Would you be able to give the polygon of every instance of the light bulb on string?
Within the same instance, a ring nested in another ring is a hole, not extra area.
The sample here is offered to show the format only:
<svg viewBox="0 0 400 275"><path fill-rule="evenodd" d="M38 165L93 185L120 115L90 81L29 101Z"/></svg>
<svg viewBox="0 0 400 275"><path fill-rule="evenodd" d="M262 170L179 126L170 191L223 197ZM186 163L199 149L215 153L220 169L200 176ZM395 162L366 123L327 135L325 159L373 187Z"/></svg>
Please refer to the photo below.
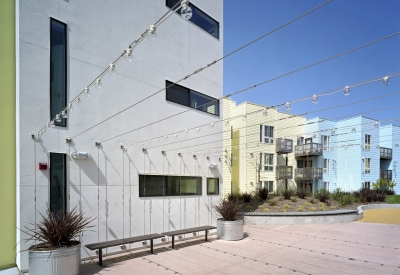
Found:
<svg viewBox="0 0 400 275"><path fill-rule="evenodd" d="M61 122L61 118L59 114L57 114L55 119L57 123L58 122Z"/></svg>
<svg viewBox="0 0 400 275"><path fill-rule="evenodd" d="M50 122L50 127L53 128L55 127L55 124L53 120Z"/></svg>
<svg viewBox="0 0 400 275"><path fill-rule="evenodd" d="M344 95L346 96L350 95L350 87L346 85L344 89Z"/></svg>
<svg viewBox="0 0 400 275"><path fill-rule="evenodd" d="M63 118L67 118L67 111L65 110L61 112L61 117Z"/></svg>
<svg viewBox="0 0 400 275"><path fill-rule="evenodd" d="M82 102L80 99L80 97L78 97L75 101L77 106L80 106Z"/></svg>
<svg viewBox="0 0 400 275"><path fill-rule="evenodd" d="M156 27L154 25L150 25L150 29L148 31L146 37L147 35L147 37L150 41L154 41L155 40L157 36L156 31Z"/></svg>
<svg viewBox="0 0 400 275"><path fill-rule="evenodd" d="M313 101L312 102L313 104L317 104L318 102L318 98L316 94L314 94L313 97Z"/></svg>
<svg viewBox="0 0 400 275"><path fill-rule="evenodd" d="M123 52L125 52L124 55L124 59L129 62L133 61L132 60L132 48L130 47Z"/></svg>
<svg viewBox="0 0 400 275"><path fill-rule="evenodd" d="M95 86L96 88L101 89L102 85L101 79L99 77L97 80L96 78Z"/></svg>
<svg viewBox="0 0 400 275"><path fill-rule="evenodd" d="M377 120L374 124L375 128L378 128L379 126L379 122Z"/></svg>
<svg viewBox="0 0 400 275"><path fill-rule="evenodd" d="M68 103L67 108L69 113L70 112L71 112L73 107L72 104L73 103Z"/></svg>
<svg viewBox="0 0 400 275"><path fill-rule="evenodd" d="M291 110L291 107L289 102L288 102L284 105L286 106L286 110L289 111Z"/></svg>
<svg viewBox="0 0 400 275"><path fill-rule="evenodd" d="M266 107L263 111L263 115L265 118L268 114L268 110Z"/></svg>
<svg viewBox="0 0 400 275"><path fill-rule="evenodd" d="M384 87L388 86L388 85L390 81L390 77L388 76L384 76L382 79L382 83L381 81L382 86L386 86Z"/></svg>
<svg viewBox="0 0 400 275"><path fill-rule="evenodd" d="M89 97L90 95L90 91L88 87L85 87L84 92L85 97Z"/></svg>
<svg viewBox="0 0 400 275"><path fill-rule="evenodd" d="M192 16L192 10L189 5L189 0L183 0L181 4L181 17L185 19L185 20L189 20Z"/></svg>
<svg viewBox="0 0 400 275"><path fill-rule="evenodd" d="M115 65L116 64L110 64L109 69L109 74L112 76L114 76L116 72Z"/></svg>

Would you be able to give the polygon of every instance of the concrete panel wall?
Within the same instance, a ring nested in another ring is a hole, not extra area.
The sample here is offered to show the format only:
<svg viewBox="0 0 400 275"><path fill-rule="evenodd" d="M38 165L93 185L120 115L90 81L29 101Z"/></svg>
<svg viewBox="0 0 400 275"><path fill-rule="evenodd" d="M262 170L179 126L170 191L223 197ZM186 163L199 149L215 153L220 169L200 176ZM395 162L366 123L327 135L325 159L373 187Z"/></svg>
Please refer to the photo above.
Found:
<svg viewBox="0 0 400 275"><path fill-rule="evenodd" d="M102 80L103 86L100 90L93 87L89 98L81 98L82 106L74 106L68 117L67 127L50 129L37 142L30 139L30 132L40 130L50 119L49 90L50 16L67 24L68 81L67 99L71 100L93 80L145 30L168 11L164 1L121 1L117 3L106 1L23 1L19 2L18 76L17 81L20 105L18 113L20 118L18 132L21 137L18 145L21 149L18 155L20 169L18 185L19 213L18 223L23 226L28 222L39 222L38 211L45 212L49 201L49 171L37 171L37 162L49 162L49 151L68 154L75 151L85 151L93 157L89 160L73 160L67 156L68 209L75 208L97 219L92 223L94 232L86 232L82 242L87 243L109 240L195 225L216 224L212 206L219 201L220 195L206 196L206 177L219 177L222 191L222 165L220 161L222 144L222 123L210 124L223 118L193 109L181 115L159 122L163 118L185 111L190 108L166 101L165 90L81 135L80 133L165 87L165 80L176 81L222 56L223 30L223 10L222 1L191 1L220 23L220 38L217 39L191 22L185 21L177 14L173 14L167 21L157 28L157 38L153 43L146 39L134 49L132 63L122 60L116 66L116 76L107 75ZM190 197L139 198L138 187L138 174L189 175L202 177L202 195ZM181 83L186 87L215 98L222 98L222 61ZM17 264L23 271L27 269L27 251L17 255ZM20 242L16 250L25 250L31 244ZM120 143L133 145L125 152L120 149ZM82 258L95 253L82 248ZM75 137L69 145L65 141L65 136ZM99 148L94 145L95 140L103 141ZM216 169L209 169L209 163L218 165ZM107 253L117 251L117 247L107 249ZM17 239L21 240L26 237L20 232ZM168 154L162 155L161 150L165 150ZM148 148L144 154L142 148Z"/></svg>

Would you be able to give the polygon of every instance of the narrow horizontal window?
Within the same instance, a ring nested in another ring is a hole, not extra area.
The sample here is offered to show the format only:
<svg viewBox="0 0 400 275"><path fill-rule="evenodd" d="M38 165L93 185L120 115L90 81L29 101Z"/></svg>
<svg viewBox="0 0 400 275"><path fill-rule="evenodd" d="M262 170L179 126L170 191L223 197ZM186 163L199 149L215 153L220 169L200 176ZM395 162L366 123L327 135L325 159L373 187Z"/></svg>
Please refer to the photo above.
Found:
<svg viewBox="0 0 400 275"><path fill-rule="evenodd" d="M166 81L166 100L198 110L219 116L219 100L200 93L187 88L176 84L172 85L173 83L169 81Z"/></svg>
<svg viewBox="0 0 400 275"><path fill-rule="evenodd" d="M215 20L200 9L196 6L191 3L189 3L189 5L192 10L192 16L189 20L198 26L212 35L217 38L219 38L219 22ZM166 0L166 6L170 8L172 8L181 0ZM180 14L180 9L179 8L176 12Z"/></svg>
<svg viewBox="0 0 400 275"><path fill-rule="evenodd" d="M139 197L171 196L192 195L202 195L202 177L171 176L155 175L139 175Z"/></svg>
<svg viewBox="0 0 400 275"><path fill-rule="evenodd" d="M219 178L207 178L207 194L210 195L215 195L219 194Z"/></svg>

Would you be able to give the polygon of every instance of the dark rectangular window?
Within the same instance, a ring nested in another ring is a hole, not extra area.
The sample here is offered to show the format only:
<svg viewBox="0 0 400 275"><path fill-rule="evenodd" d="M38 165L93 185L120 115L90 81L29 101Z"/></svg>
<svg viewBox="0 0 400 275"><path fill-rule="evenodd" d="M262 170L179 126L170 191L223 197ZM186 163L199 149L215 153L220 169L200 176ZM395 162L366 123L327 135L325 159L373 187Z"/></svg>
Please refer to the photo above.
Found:
<svg viewBox="0 0 400 275"><path fill-rule="evenodd" d="M192 195L202 195L202 177L173 176L139 175L139 197L169 196Z"/></svg>
<svg viewBox="0 0 400 275"><path fill-rule="evenodd" d="M66 30L66 26L65 24L51 18L50 46L50 115L52 120L57 114L59 114L66 105L67 97L67 51ZM61 118L61 122L54 121L56 125L66 127L66 119Z"/></svg>
<svg viewBox="0 0 400 275"><path fill-rule="evenodd" d="M204 12L196 6L191 3L189 3L189 5L192 10L192 16L189 20L212 35L217 38L219 38L219 23ZM181 0L166 0L166 6L170 8L172 8ZM178 9L176 13L180 14L180 9Z"/></svg>
<svg viewBox="0 0 400 275"><path fill-rule="evenodd" d="M166 100L169 101L186 106L205 112L215 115L219 115L219 100L200 93L176 84L171 86L173 83L169 81L166 81Z"/></svg>
<svg viewBox="0 0 400 275"><path fill-rule="evenodd" d="M63 212L61 213L66 213L67 192L66 191L66 155L58 153L50 153L50 211L57 214Z"/></svg>
<svg viewBox="0 0 400 275"><path fill-rule="evenodd" d="M215 195L219 194L219 178L207 178L207 194L210 195Z"/></svg>

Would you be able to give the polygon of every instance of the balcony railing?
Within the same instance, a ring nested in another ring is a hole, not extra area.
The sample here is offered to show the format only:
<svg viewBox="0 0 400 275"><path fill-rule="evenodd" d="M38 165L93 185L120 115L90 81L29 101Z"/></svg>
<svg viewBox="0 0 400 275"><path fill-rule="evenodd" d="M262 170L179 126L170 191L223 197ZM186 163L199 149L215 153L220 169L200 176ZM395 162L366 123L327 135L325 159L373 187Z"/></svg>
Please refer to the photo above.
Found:
<svg viewBox="0 0 400 275"><path fill-rule="evenodd" d="M381 168L380 173L380 178L392 180L392 170L382 170Z"/></svg>
<svg viewBox="0 0 400 275"><path fill-rule="evenodd" d="M381 147L380 150L380 158L383 159L392 159L392 149L388 148L385 148Z"/></svg>
<svg viewBox="0 0 400 275"><path fill-rule="evenodd" d="M276 153L279 154L283 154L292 153L293 151L293 140L289 139L284 139L280 138L276 140Z"/></svg>
<svg viewBox="0 0 400 275"><path fill-rule="evenodd" d="M292 179L293 177L293 167L291 166L276 166L276 179Z"/></svg>
<svg viewBox="0 0 400 275"><path fill-rule="evenodd" d="M295 179L298 180L318 180L323 178L323 168L309 167L307 168L299 168L295 169Z"/></svg>
<svg viewBox="0 0 400 275"><path fill-rule="evenodd" d="M315 143L306 143L308 144L299 145L295 147L295 157L310 156L319 156L323 154L322 145L323 144Z"/></svg>

